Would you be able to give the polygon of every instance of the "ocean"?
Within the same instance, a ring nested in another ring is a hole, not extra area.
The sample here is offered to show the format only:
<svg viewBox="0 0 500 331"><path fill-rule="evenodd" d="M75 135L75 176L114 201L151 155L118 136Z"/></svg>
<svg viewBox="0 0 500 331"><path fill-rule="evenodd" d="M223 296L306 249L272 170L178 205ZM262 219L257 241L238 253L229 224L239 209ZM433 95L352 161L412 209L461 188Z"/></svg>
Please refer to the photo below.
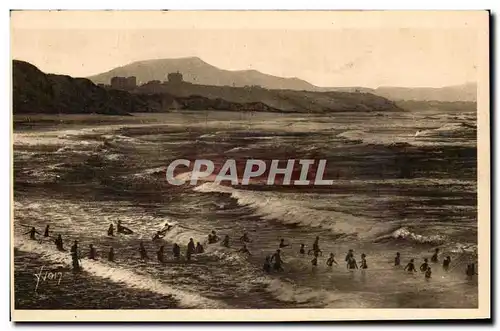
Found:
<svg viewBox="0 0 500 331"><path fill-rule="evenodd" d="M132 117L111 117L101 122L91 115L58 115L47 121L14 129L14 191L15 303L17 309L88 309L97 298L104 300L108 309L137 308L474 308L478 306L477 277L466 277L465 270L467 263L477 263L477 145L476 114L435 110L394 113L289 114L200 111L155 114L136 114ZM165 180L165 168L175 159L207 159L221 165L226 159L328 160L324 178L334 180L331 186L304 186L270 185L256 181L247 186L220 184L201 179L197 185L172 186ZM72 273L70 253L57 251L52 239L61 233L66 249L77 239L82 255L83 273ZM430 258L436 248L440 248L439 263L431 263L432 277L426 280L421 271L411 274L402 269L413 258L418 269L424 258ZM283 272L263 272L265 257L275 252L282 238L289 246L282 248ZM37 277L33 276L41 268L64 272L62 285L47 280L35 289ZM359 264L361 254L366 254L368 269L347 270L344 258L350 248ZM309 251L317 235L323 255L319 257L317 267L311 267L312 256L298 253L302 243ZM185 259L186 246L190 238L205 245L205 253L194 255L190 262ZM120 221L135 234L107 236L108 225ZM51 237L34 241L24 234L33 225L41 233L50 224ZM221 237L230 235L230 247L207 243L207 236L213 229ZM152 242L152 236L167 222L174 225L162 240ZM247 245L251 255L238 253L242 245L239 238L246 232L252 241ZM98 261L86 259L89 244L93 244L99 255ZM166 263L156 262L156 250L165 244ZM142 240L151 259L140 261L138 248ZM172 257L172 243L181 245L182 256L179 261ZM441 266L444 256L452 257L451 267L445 272ZM326 266L329 253L334 253L338 265ZM107 262L109 248L114 247L116 262ZM401 267L394 267L396 251L401 254ZM65 299L48 300L51 295L58 295Z"/></svg>

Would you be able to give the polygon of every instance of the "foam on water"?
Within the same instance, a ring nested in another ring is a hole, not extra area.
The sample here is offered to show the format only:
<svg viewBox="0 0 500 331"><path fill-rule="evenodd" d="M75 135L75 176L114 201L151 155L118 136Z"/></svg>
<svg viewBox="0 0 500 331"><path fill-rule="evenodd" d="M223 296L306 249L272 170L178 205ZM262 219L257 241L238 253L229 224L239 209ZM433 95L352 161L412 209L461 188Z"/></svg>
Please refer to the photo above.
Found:
<svg viewBox="0 0 500 331"><path fill-rule="evenodd" d="M365 237L372 236L377 233L382 233L388 229L383 224L379 224L364 218L331 210L324 210L316 209L300 200L294 200L286 194L273 193L234 189L235 188L220 185L213 183L205 183L193 189L198 192L211 193L213 192L230 194L232 198L236 199L239 205L244 206L252 206L255 210L255 215L267 220L276 220L286 224L292 224L304 226L317 227L327 229L337 234L344 234L355 235L359 237Z"/></svg>

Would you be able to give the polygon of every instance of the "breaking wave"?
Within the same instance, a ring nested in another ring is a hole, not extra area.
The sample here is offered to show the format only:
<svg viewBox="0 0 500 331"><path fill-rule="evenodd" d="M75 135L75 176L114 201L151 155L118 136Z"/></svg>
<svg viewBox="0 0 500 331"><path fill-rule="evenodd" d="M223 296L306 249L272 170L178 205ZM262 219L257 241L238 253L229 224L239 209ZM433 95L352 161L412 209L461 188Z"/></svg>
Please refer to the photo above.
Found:
<svg viewBox="0 0 500 331"><path fill-rule="evenodd" d="M339 235L355 235L358 237L372 236L382 232L387 231L387 227L383 224L373 222L364 218L332 210L326 210L316 209L311 206L305 205L300 201L295 200L288 198L286 194L264 194L264 192L258 192L247 190L241 190L212 183L205 183L193 189L198 192L209 193L224 193L228 194L237 201L240 206L249 206L255 209L254 215L266 220L276 220L285 224L323 228L331 231Z"/></svg>

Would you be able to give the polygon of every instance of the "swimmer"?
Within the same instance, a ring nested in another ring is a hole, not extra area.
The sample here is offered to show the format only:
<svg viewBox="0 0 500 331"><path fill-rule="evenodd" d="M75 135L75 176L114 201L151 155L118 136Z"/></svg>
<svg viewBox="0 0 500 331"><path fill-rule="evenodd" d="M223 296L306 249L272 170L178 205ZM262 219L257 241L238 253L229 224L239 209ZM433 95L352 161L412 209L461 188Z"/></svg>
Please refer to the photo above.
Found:
<svg viewBox="0 0 500 331"><path fill-rule="evenodd" d="M108 229L108 233L107 231L108 236L114 236L114 227L112 223L111 223Z"/></svg>
<svg viewBox="0 0 500 331"><path fill-rule="evenodd" d="M366 256L363 252L363 254L361 254L361 269L365 269L369 268L367 266Z"/></svg>
<svg viewBox="0 0 500 331"><path fill-rule="evenodd" d="M54 240L57 249L61 251L64 251L63 244L63 240L61 235L60 233L55 241Z"/></svg>
<svg viewBox="0 0 500 331"><path fill-rule="evenodd" d="M397 251L396 256L394 262L394 266L400 266L400 253L398 252Z"/></svg>
<svg viewBox="0 0 500 331"><path fill-rule="evenodd" d="M186 257L188 261L191 259L191 255L195 253L195 244L193 238L190 238L189 242L187 246Z"/></svg>
<svg viewBox="0 0 500 331"><path fill-rule="evenodd" d="M270 260L271 264L274 260L274 269L277 271L284 271L282 267L282 265L284 262L282 259L280 254L281 250L279 248L272 256Z"/></svg>
<svg viewBox="0 0 500 331"><path fill-rule="evenodd" d="M317 262L318 254L319 253L315 252L314 257L311 261L312 266L313 268L317 267Z"/></svg>
<svg viewBox="0 0 500 331"><path fill-rule="evenodd" d="M431 277L432 272L430 267L428 267L425 273L425 277L426 279L430 279Z"/></svg>
<svg viewBox="0 0 500 331"><path fill-rule="evenodd" d="M470 277L471 277L477 274L475 271L475 264L473 263L467 265L466 275Z"/></svg>
<svg viewBox="0 0 500 331"><path fill-rule="evenodd" d="M245 243L242 248L239 250L238 251L238 252L250 255L252 255L248 249Z"/></svg>
<svg viewBox="0 0 500 331"><path fill-rule="evenodd" d="M305 245L303 244L301 244L301 247L299 251L300 254L303 255L305 254Z"/></svg>
<svg viewBox="0 0 500 331"><path fill-rule="evenodd" d="M180 246L176 243L174 243L173 248L173 254L176 259L179 259L180 257Z"/></svg>
<svg viewBox="0 0 500 331"><path fill-rule="evenodd" d="M424 260L424 263L421 264L420 269L421 272L425 272L427 269L428 268L429 268L428 260L426 257Z"/></svg>
<svg viewBox="0 0 500 331"><path fill-rule="evenodd" d="M164 245L162 245L157 252L157 258L158 262L163 263L164 261Z"/></svg>
<svg viewBox="0 0 500 331"><path fill-rule="evenodd" d="M204 253L204 248L199 241L198 243L197 241L196 249L195 247L195 252L196 254L200 254Z"/></svg>
<svg viewBox="0 0 500 331"><path fill-rule="evenodd" d="M89 246L89 254L88 258L94 260L98 259L97 258L97 254L96 250L91 243Z"/></svg>
<svg viewBox="0 0 500 331"><path fill-rule="evenodd" d="M312 249L308 251L308 256L312 251L313 253L318 252L322 257L322 252L320 248L319 247L319 236L317 236L313 244L313 248Z"/></svg>
<svg viewBox="0 0 500 331"><path fill-rule="evenodd" d="M431 262L436 263L438 262L438 258L439 248L436 248L434 253L431 258Z"/></svg>
<svg viewBox="0 0 500 331"><path fill-rule="evenodd" d="M447 256L443 261L443 269L446 271L448 271L451 261L451 257L449 256Z"/></svg>
<svg viewBox="0 0 500 331"><path fill-rule="evenodd" d="M263 269L266 273L270 273L271 271L271 258L268 254L268 256L266 256L264 266L263 264Z"/></svg>
<svg viewBox="0 0 500 331"><path fill-rule="evenodd" d="M334 262L337 266L339 264L335 261L334 256L334 254L332 253L330 253L330 257L328 258L327 263L326 261L327 266L331 267L333 264Z"/></svg>
<svg viewBox="0 0 500 331"><path fill-rule="evenodd" d="M132 230L126 227L121 225L121 221L120 219L117 223L117 232L119 233L128 234L132 234L133 232Z"/></svg>
<svg viewBox="0 0 500 331"><path fill-rule="evenodd" d="M72 244L71 251L72 262L73 270L75 271L79 271L81 268L79 264L78 244L78 243L75 239L73 246Z"/></svg>
<svg viewBox="0 0 500 331"><path fill-rule="evenodd" d="M163 238L162 233L161 231L157 231L153 238L151 239L154 241L159 240Z"/></svg>
<svg viewBox="0 0 500 331"><path fill-rule="evenodd" d="M409 263L405 266L404 270L410 272L416 272L416 271L414 263L414 259L411 259Z"/></svg>
<svg viewBox="0 0 500 331"><path fill-rule="evenodd" d="M114 251L113 247L111 247L108 254L108 261L113 262L114 262Z"/></svg>
<svg viewBox="0 0 500 331"><path fill-rule="evenodd" d="M247 232L244 232L243 236L241 238L240 236L240 241L243 242L251 242L251 240L248 236Z"/></svg>
<svg viewBox="0 0 500 331"><path fill-rule="evenodd" d="M171 230L173 227L173 225L171 225L167 222L166 224L165 222L164 228L159 232L163 233L167 233L166 232Z"/></svg>
<svg viewBox="0 0 500 331"><path fill-rule="evenodd" d="M219 242L219 239L217 235L216 236L216 232L214 229L208 236L208 244L212 244L217 242L218 240Z"/></svg>
<svg viewBox="0 0 500 331"><path fill-rule="evenodd" d="M284 240L285 239L281 239L280 241L279 248L283 248L289 246L289 244L286 244Z"/></svg>
<svg viewBox="0 0 500 331"><path fill-rule="evenodd" d="M37 234L41 235L42 234L38 232L35 228L36 227L32 227L29 231L25 233L25 235L28 234L30 235L30 239L32 240L36 240L35 234Z"/></svg>
<svg viewBox="0 0 500 331"><path fill-rule="evenodd" d="M144 246L143 242L140 242L140 246L139 249L140 255L142 260L147 260L149 259L147 253L147 252Z"/></svg>
<svg viewBox="0 0 500 331"><path fill-rule="evenodd" d="M355 256L351 256L347 262L347 268L350 269L358 269L358 266L356 261L354 257Z"/></svg>
<svg viewBox="0 0 500 331"><path fill-rule="evenodd" d="M226 247L227 248L231 247L230 246L230 240L229 235L225 235L225 236L222 242L222 246Z"/></svg>
<svg viewBox="0 0 500 331"><path fill-rule="evenodd" d="M354 256L353 254L353 250L351 249L350 248L345 258L345 262L347 262Z"/></svg>

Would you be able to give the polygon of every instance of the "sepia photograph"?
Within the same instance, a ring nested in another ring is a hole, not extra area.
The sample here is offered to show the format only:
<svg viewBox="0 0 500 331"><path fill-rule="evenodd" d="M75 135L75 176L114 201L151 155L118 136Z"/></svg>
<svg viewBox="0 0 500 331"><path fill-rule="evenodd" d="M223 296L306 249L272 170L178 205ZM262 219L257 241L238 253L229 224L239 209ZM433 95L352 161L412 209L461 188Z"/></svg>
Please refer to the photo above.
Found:
<svg viewBox="0 0 500 331"><path fill-rule="evenodd" d="M14 321L302 321L490 318L490 162L489 11L67 11L12 10L10 14L11 172L11 316Z"/></svg>

